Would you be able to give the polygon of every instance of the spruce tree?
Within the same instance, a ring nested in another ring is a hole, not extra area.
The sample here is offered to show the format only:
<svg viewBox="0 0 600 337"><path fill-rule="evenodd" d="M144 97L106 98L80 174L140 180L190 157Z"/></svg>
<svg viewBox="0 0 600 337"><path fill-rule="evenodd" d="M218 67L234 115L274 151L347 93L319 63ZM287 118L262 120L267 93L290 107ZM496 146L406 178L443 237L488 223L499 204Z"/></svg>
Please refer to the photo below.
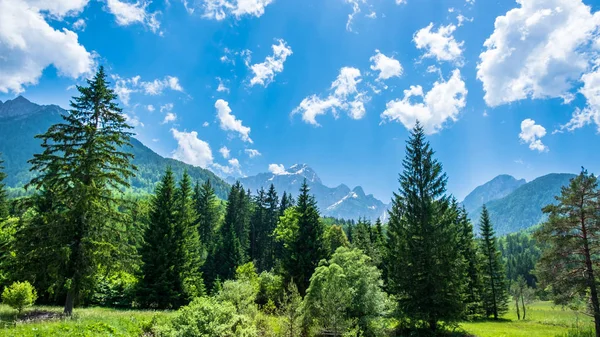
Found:
<svg viewBox="0 0 600 337"><path fill-rule="evenodd" d="M197 215L197 226L201 241L204 247L205 253L211 252L216 242L216 230L219 218L218 200L212 187L210 180L206 180L202 185L196 184L194 194L195 207Z"/></svg>
<svg viewBox="0 0 600 337"><path fill-rule="evenodd" d="M276 245L273 233L277 225L279 218L279 201L277 193L273 184L271 184L267 193L265 201L266 205L265 216L265 223L261 261L262 261L262 265L258 266L259 270L270 270L275 267Z"/></svg>
<svg viewBox="0 0 600 337"><path fill-rule="evenodd" d="M372 258L373 248L371 240L371 236L370 223L364 219L359 218L358 222L353 229L352 236L352 246L359 249L363 251L364 254Z"/></svg>
<svg viewBox="0 0 600 337"><path fill-rule="evenodd" d="M481 297L482 288L481 269L481 261L480 256L477 251L477 246L474 239L473 228L466 209L463 207L458 210L458 225L461 229L460 249L462 255L466 261L467 283L465 291L465 303L467 316L473 317L481 313L482 308ZM455 202L453 207L459 207Z"/></svg>
<svg viewBox="0 0 600 337"><path fill-rule="evenodd" d="M196 223L197 216L193 206L191 180L186 170L185 171L176 194L176 218L174 235L177 241L176 259L176 267L183 291L181 299L177 306L186 304L194 298L204 294L204 285L201 274L201 268L203 263L202 254L202 248Z"/></svg>
<svg viewBox="0 0 600 337"><path fill-rule="evenodd" d="M257 194L254 198L254 204L252 216L250 223L250 250L249 254L250 260L254 262L254 263L261 272L264 264L262 260L263 251L266 237L266 195L264 190L262 187L257 193Z"/></svg>
<svg viewBox="0 0 600 337"><path fill-rule="evenodd" d="M459 319L463 311L463 290L465 283L464 263L459 248L459 229L456 225L456 217L445 194L447 178L442 169L442 165L433 157L434 153L425 137L423 128L418 122L410 134L406 149L406 156L403 162L403 171L399 177L400 187L393 199L388 226L388 237L386 265L388 280L388 287L392 293L398 296L399 307L412 321L426 323L431 331L436 331L440 320L448 322Z"/></svg>
<svg viewBox="0 0 600 337"><path fill-rule="evenodd" d="M383 267L382 265L383 259L386 253L385 248L385 238L383 230L383 225L380 218L377 218L374 226L370 227L371 240L372 248L372 254L371 259L372 257L373 262L378 268L382 269Z"/></svg>
<svg viewBox="0 0 600 337"><path fill-rule="evenodd" d="M8 200L7 193L5 189L5 185L3 182L7 175L3 172L4 168L3 163L4 162L0 157L0 221L1 221L5 219L9 216L8 208L9 210L8 204Z"/></svg>
<svg viewBox="0 0 600 337"><path fill-rule="evenodd" d="M145 307L161 308L162 309L175 307L180 302L180 295L183 291L176 266L178 248L178 239L175 233L177 217L176 188L173 172L169 166L157 188L152 200L149 217L149 223L144 235L144 243L140 251L142 263L138 292L138 301Z"/></svg>
<svg viewBox="0 0 600 337"><path fill-rule="evenodd" d="M131 254L125 243L119 241L127 235L121 235L128 230L123 219L124 214L118 211L119 200L116 196L116 191L129 186L128 179L133 176L134 167L130 162L133 155L125 151L130 144L131 129L116 102L117 96L109 86L102 66L95 76L87 82L87 86L77 86L80 95L71 101L71 109L62 122L51 126L44 134L35 136L42 140L42 152L29 161L32 165L32 170L39 173L28 185L38 189L50 185L66 208L64 225L53 231L53 235L69 237L69 245L56 249L63 249L68 259L65 267L67 292L64 313L71 316L74 304L81 292L89 290L93 284L96 272L104 265L109 265L123 255L127 256ZM50 170L51 165L57 169Z"/></svg>
<svg viewBox="0 0 600 337"><path fill-rule="evenodd" d="M289 273L294 276L293 278L296 283L301 294L305 294L306 290L309 286L311 277L320 260L326 256L326 251L323 243L324 227L320 220L320 216L314 196L309 194L310 190L305 178L302 184L295 209L298 213L298 233L296 247L297 264Z"/></svg>
<svg viewBox="0 0 600 337"><path fill-rule="evenodd" d="M292 193L286 193L284 190L282 197L279 212L279 216L282 216L287 208L294 206L294 200L291 194Z"/></svg>
<svg viewBox="0 0 600 337"><path fill-rule="evenodd" d="M505 278L505 273L501 255L498 247L492 223L491 223L487 209L484 204L482 211L480 221L480 232L481 238L480 245L480 249L483 256L483 265L482 269L483 277L483 288L482 297L484 309L487 316L492 316L496 319L508 310L508 290Z"/></svg>

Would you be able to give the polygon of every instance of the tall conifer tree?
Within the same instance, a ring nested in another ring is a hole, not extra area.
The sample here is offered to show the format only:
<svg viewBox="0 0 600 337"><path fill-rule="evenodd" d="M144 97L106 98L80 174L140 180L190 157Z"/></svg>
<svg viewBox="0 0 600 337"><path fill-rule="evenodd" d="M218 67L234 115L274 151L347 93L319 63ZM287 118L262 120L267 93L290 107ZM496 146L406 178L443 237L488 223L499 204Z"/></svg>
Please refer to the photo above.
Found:
<svg viewBox="0 0 600 337"><path fill-rule="evenodd" d="M215 245L216 237L216 230L219 218L218 200L212 187L210 180L206 180L202 185L196 184L194 194L194 199L197 216L197 226L201 241L204 247L206 253L210 252Z"/></svg>
<svg viewBox="0 0 600 337"><path fill-rule="evenodd" d="M458 209L458 225L461 229L460 244L461 252L466 262L467 282L465 293L466 314L472 317L481 313L482 307L481 299L482 291L481 264L480 256L477 251L477 247L474 238L473 227L468 217L467 211L463 208ZM459 207L455 201L454 207Z"/></svg>
<svg viewBox="0 0 600 337"><path fill-rule="evenodd" d="M273 232L276 228L279 217L279 201L277 193L273 184L271 184L267 193L265 201L266 205L265 216L265 226L263 234L264 236L262 254L261 261L262 259L262 264L259 269L266 270L272 269L275 265L276 244L274 238Z"/></svg>
<svg viewBox="0 0 600 337"><path fill-rule="evenodd" d="M480 232L481 238L480 245L480 249L483 256L483 291L482 296L484 309L487 316L492 316L496 319L508 310L508 289L506 284L504 267L496 239L494 230L487 209L484 204L482 211L480 221Z"/></svg>
<svg viewBox="0 0 600 337"><path fill-rule="evenodd" d="M0 157L0 221L1 221L7 218L9 214L8 209L8 202L7 193L5 188L5 184L3 182L7 175L3 172L4 168L3 164L4 162Z"/></svg>
<svg viewBox="0 0 600 337"><path fill-rule="evenodd" d="M400 189L394 194L388 227L388 252L386 264L390 291L398 296L400 309L412 319L426 323L430 330L437 331L438 321L452 321L461 317L463 310L463 291L465 280L463 259L458 248L459 230L456 225L456 217L445 194L447 177L442 170L442 165L433 157L434 153L426 139L423 127L417 122L407 143L406 156L403 162L403 172L399 175Z"/></svg>
<svg viewBox="0 0 600 337"><path fill-rule="evenodd" d="M301 294L304 294L310 283L310 279L320 260L326 256L326 251L323 243L324 227L320 220L320 216L314 196L309 194L310 190L305 178L301 187L296 206L296 210L298 213L298 235L296 245L297 266L294 269L291 274L296 276L294 279Z"/></svg>
<svg viewBox="0 0 600 337"><path fill-rule="evenodd" d="M67 277L67 293L64 312L71 316L74 304L81 292L89 289L93 284L96 272L101 269L102 265L111 264L120 254L131 255L127 243L118 241L125 237L122 233L128 231L123 218L124 214L118 211L117 205L122 204L115 194L120 188L128 187L128 178L132 177L135 168L130 162L132 155L124 149L130 146L131 129L116 102L117 95L109 87L103 67L100 67L95 76L87 82L87 86L77 86L80 95L71 101L71 109L62 122L51 126L46 133L37 136L42 142L43 152L35 155L30 161L33 171L40 172L28 185L39 189L45 186L51 186L66 208L64 227L57 228L52 235L70 236L70 244L60 248L67 251L68 260L65 270ZM57 169L50 170L51 165Z"/></svg>

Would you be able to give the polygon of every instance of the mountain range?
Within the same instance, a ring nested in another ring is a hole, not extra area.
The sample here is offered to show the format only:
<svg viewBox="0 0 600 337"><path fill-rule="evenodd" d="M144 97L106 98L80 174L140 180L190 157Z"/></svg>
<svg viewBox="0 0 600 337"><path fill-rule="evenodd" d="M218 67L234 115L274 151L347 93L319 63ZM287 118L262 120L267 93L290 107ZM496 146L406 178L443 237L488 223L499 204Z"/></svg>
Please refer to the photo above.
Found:
<svg viewBox="0 0 600 337"><path fill-rule="evenodd" d="M267 189L272 183L280 195L284 192L289 193L296 197L303 181L306 180L312 194L314 194L318 207L323 215L338 218L353 219L364 218L373 221L379 218L385 219L387 215L388 204L386 204L376 198L371 194L366 194L361 186L357 186L351 189L346 185L342 184L336 187L328 187L324 185L315 171L306 164L296 164L291 166L282 172L272 173L262 173L252 176L240 178L227 178L227 181L231 183L238 179L243 186L253 191L255 191L261 188Z"/></svg>
<svg viewBox="0 0 600 337"><path fill-rule="evenodd" d="M477 227L482 205L486 205L497 233L500 235L532 227L545 219L541 210L545 205L555 202L554 196L560 194L560 188L576 175L551 173L528 182L508 175L501 175L478 187L465 197L462 204ZM33 137L46 131L50 125L62 121L61 115L67 111L55 105L38 105L21 96L17 98L0 103L0 151L8 177L5 181L12 196L23 194L22 187L34 176L27 161L36 153L40 151L40 141ZM269 172L241 178L237 178L244 186L254 192L262 187L266 189L273 183L280 196L284 191L296 196L303 180L306 180L323 215L339 218L354 219L361 217L371 220L381 218L385 220L389 205L368 194L359 186L351 188L344 184L334 187L325 186L316 172L306 164L294 164L282 172L273 173ZM135 177L130 180L132 193L148 193L152 192L167 166L171 166L176 176L180 177L186 169L194 181L202 182L210 178L219 198L226 199L230 184L236 179L232 178L222 179L209 170L186 164L177 160L160 156L133 137L131 150L135 157L133 163L138 169Z"/></svg>

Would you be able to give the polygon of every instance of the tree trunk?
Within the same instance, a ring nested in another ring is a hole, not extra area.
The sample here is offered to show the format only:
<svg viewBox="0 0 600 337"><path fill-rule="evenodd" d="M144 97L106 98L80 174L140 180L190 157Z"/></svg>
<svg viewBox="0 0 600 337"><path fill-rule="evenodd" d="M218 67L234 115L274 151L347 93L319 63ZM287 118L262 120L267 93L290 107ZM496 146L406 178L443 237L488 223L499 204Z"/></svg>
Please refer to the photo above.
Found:
<svg viewBox="0 0 600 337"><path fill-rule="evenodd" d="M521 294L521 299L523 315L523 320L525 320L526 316L526 309L524 301L524 296L522 292Z"/></svg>
<svg viewBox="0 0 600 337"><path fill-rule="evenodd" d="M516 303L514 304L516 304L516 308L518 320L520 320L521 319L519 307L519 296L517 296L519 295L515 296Z"/></svg>
<svg viewBox="0 0 600 337"><path fill-rule="evenodd" d="M69 289L67 293L64 309L64 314L70 317L72 314L74 306L74 301L75 297L74 290L70 289Z"/></svg>

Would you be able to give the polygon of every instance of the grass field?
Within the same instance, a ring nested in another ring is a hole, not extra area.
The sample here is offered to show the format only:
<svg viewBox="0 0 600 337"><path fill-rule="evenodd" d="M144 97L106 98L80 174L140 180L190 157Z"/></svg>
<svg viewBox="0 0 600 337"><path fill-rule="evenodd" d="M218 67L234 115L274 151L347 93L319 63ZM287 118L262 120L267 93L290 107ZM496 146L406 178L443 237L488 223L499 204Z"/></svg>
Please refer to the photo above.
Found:
<svg viewBox="0 0 600 337"><path fill-rule="evenodd" d="M58 318L48 321L18 322L15 327L14 320L14 311L6 306L0 304L0 337L25 337L60 336L94 337L98 336L131 337L142 337L144 327L149 325L150 321L154 318L159 321L167 320L174 312L154 311L119 310L103 308L90 308L76 309L74 318L67 320ZM591 326L590 318L582 315L578 315L571 311L552 306L550 302L536 302L529 306L528 317L526 321L518 321L514 309L506 314L500 322L490 321L460 323L460 327L471 335L481 337L552 337L565 334L572 328L578 326L583 329ZM62 308L54 307L37 307L33 309L49 312L60 313Z"/></svg>
<svg viewBox="0 0 600 337"><path fill-rule="evenodd" d="M553 306L551 302L535 302L530 305L527 311L527 319L518 321L514 306L510 306L510 311L502 317L502 320L497 322L493 321L469 322L460 324L461 327L470 334L480 337L553 337L559 335L566 334L569 329L577 327L584 329L591 327L591 321L589 317L581 314L577 314L571 310Z"/></svg>

